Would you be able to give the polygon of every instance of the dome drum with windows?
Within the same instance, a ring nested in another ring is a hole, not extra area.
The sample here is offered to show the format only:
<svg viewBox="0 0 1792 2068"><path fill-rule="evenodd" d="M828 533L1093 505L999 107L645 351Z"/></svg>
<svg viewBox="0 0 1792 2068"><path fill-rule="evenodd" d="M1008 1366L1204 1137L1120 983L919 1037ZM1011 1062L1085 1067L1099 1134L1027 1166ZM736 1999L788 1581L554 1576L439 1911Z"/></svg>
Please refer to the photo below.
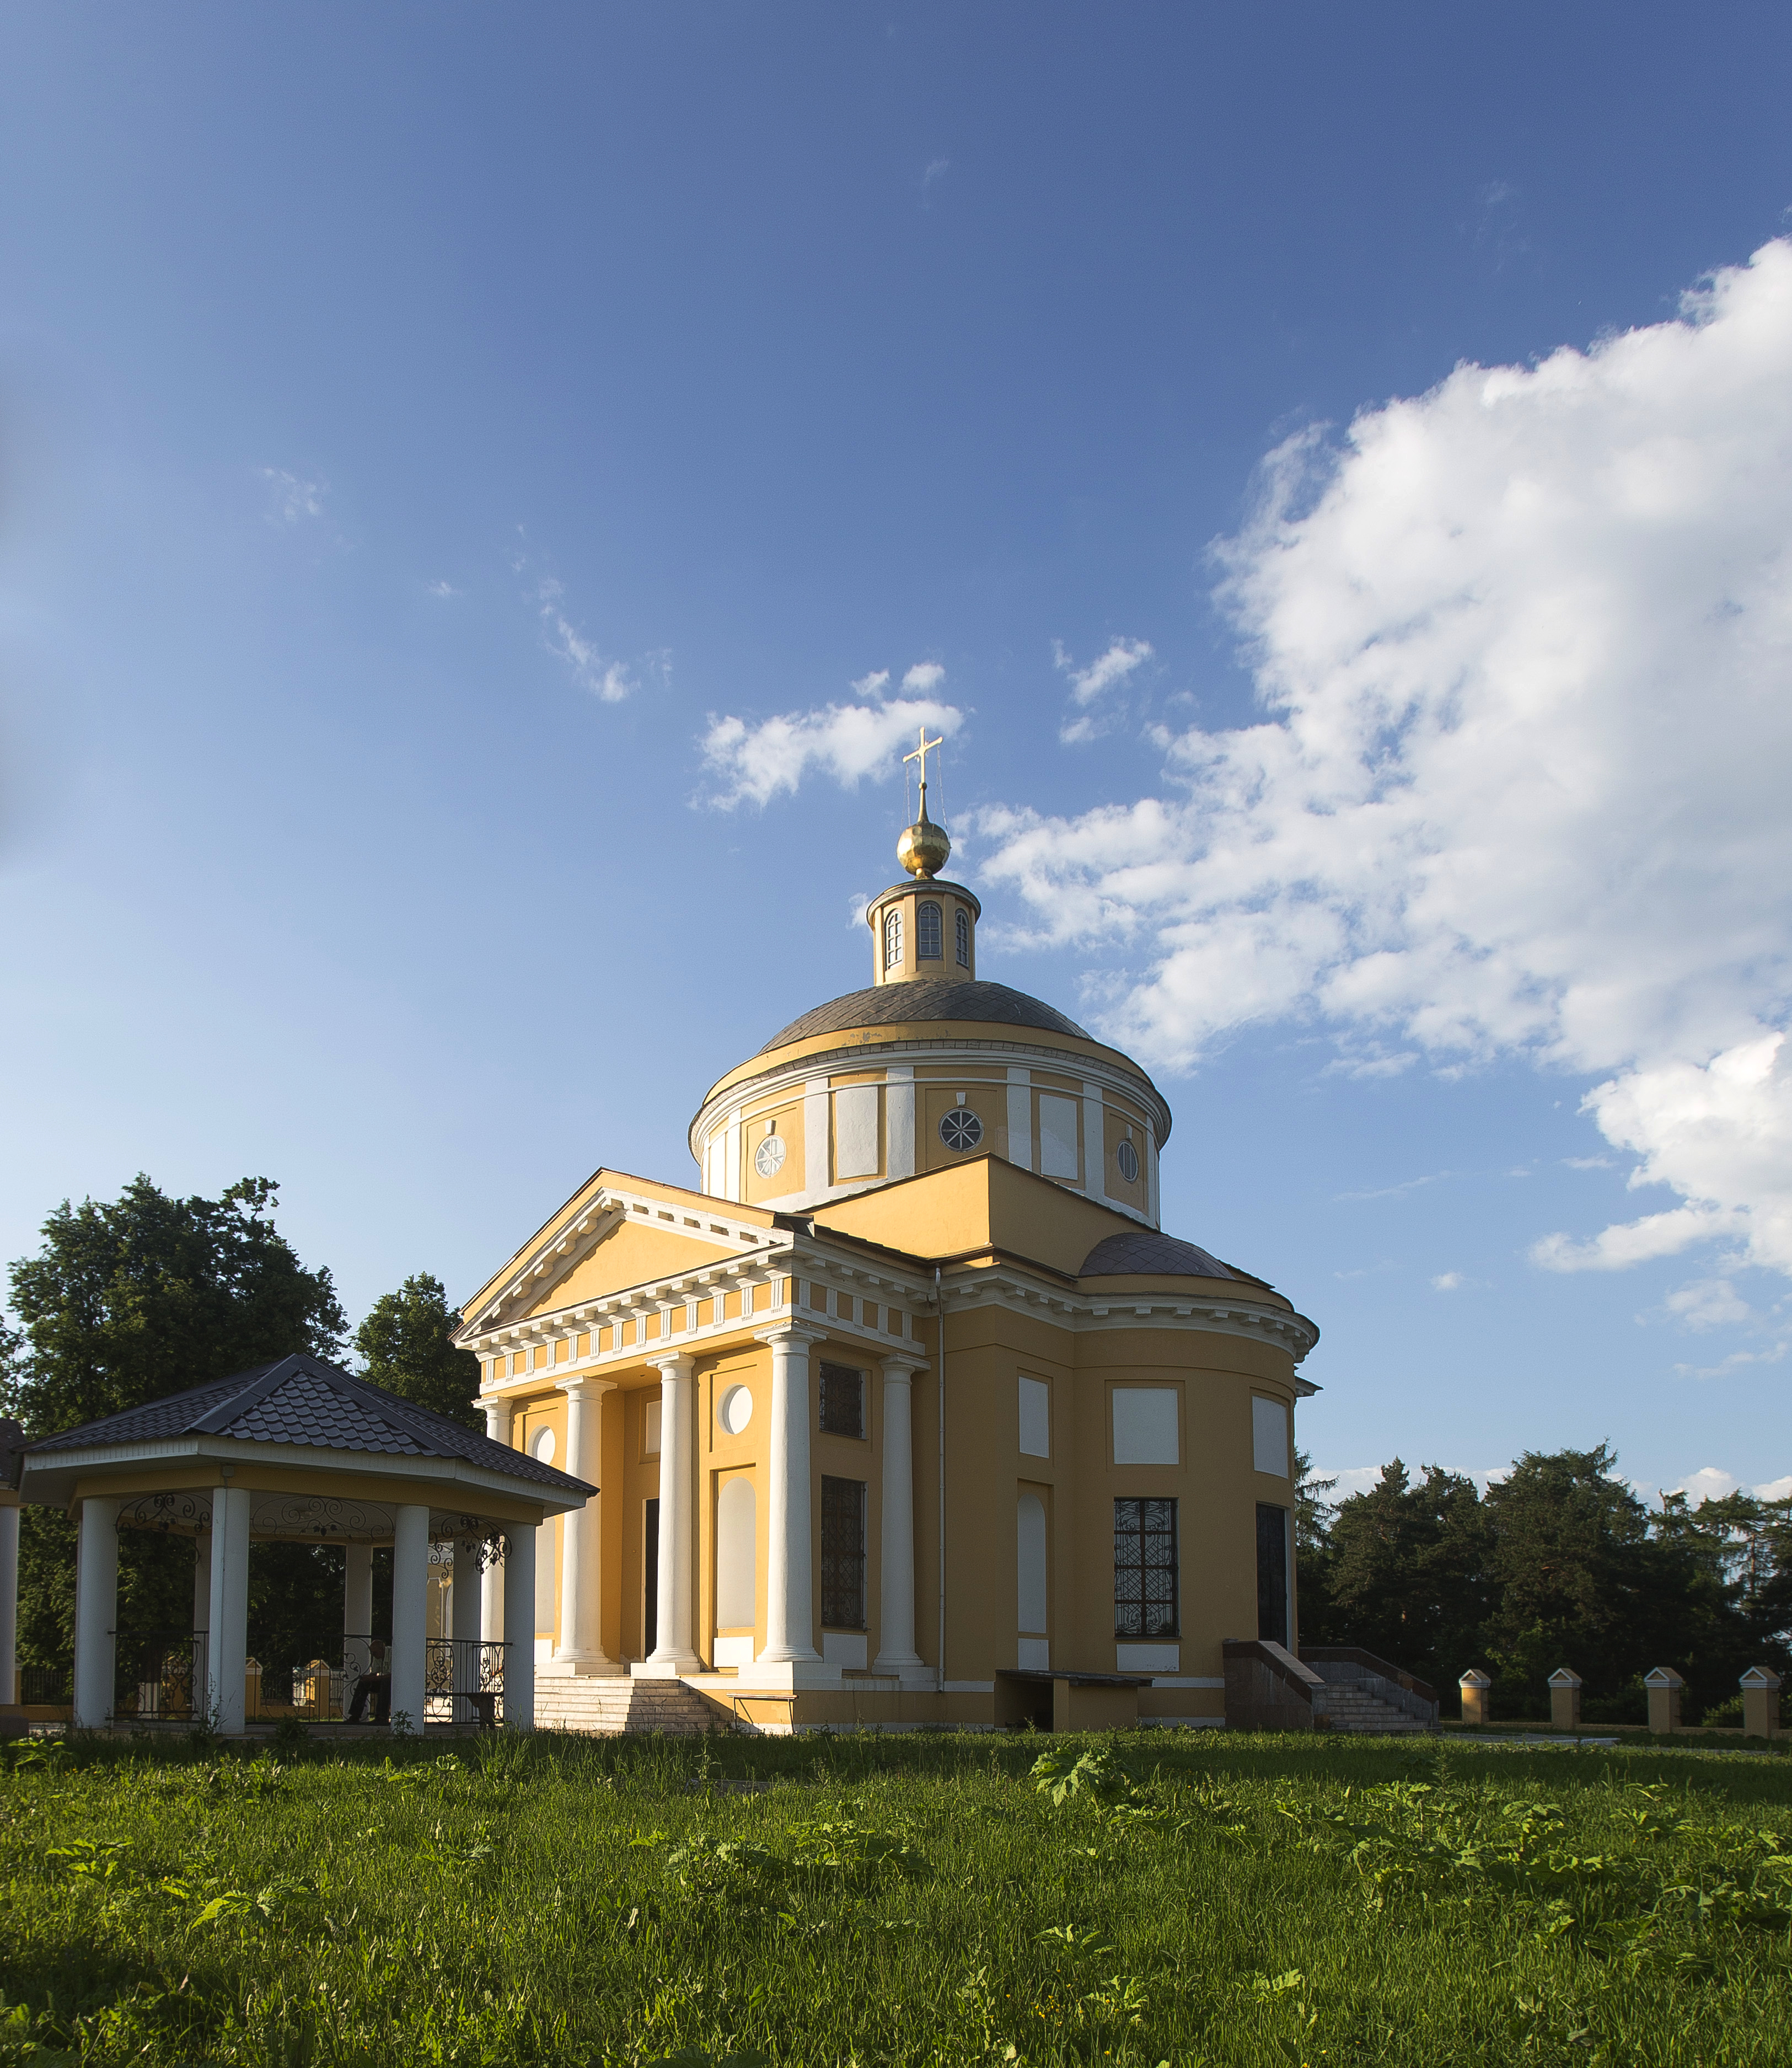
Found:
<svg viewBox="0 0 1792 2068"><path fill-rule="evenodd" d="M898 843L904 877L868 904L871 983L803 1013L713 1085L689 1126L696 1182L685 1187L599 1168L461 1308L493 1436L602 1490L542 1535L534 1625L538 1716L569 1728L641 1714L644 1684L678 1682L693 1724L731 1720L754 1728L1260 1721L1298 1679L1292 1526L1294 1415L1316 1329L1268 1283L1160 1230L1160 1163L1172 1130L1169 1105L1144 1069L1048 1003L978 974L977 895L945 875L952 842L928 814L924 779L919 814Z"/></svg>

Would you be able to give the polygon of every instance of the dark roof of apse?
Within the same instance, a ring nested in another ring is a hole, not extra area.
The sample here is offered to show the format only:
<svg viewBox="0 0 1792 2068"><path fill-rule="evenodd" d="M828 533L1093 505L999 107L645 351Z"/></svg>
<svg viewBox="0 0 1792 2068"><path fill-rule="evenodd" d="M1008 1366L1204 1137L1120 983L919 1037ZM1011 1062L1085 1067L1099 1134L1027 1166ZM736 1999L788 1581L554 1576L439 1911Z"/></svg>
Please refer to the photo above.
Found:
<svg viewBox="0 0 1792 2068"><path fill-rule="evenodd" d="M35 1455L193 1435L338 1451L457 1460L559 1491L590 1494L595 1490L583 1482L307 1354L296 1354L51 1436L26 1447Z"/></svg>
<svg viewBox="0 0 1792 2068"><path fill-rule="evenodd" d="M1261 1285L1268 1283L1228 1265L1196 1245L1155 1230L1140 1227L1110 1236L1097 1244L1083 1260L1079 1277L1139 1275L1167 1275L1238 1280Z"/></svg>
<svg viewBox="0 0 1792 2068"><path fill-rule="evenodd" d="M1084 1040L1095 1040L1083 1028L1043 1002L1002 984L982 981L919 979L863 989L814 1008L775 1034L758 1052L762 1055L811 1037L867 1027L928 1020L979 1022L1030 1028Z"/></svg>

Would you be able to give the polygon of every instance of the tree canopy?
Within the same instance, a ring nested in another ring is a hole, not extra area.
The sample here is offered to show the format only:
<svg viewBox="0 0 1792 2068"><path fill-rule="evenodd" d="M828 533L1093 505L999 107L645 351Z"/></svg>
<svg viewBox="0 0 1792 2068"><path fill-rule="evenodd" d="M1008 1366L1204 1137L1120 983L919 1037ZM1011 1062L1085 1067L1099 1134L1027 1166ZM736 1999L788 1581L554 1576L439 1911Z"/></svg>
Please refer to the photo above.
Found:
<svg viewBox="0 0 1792 2068"><path fill-rule="evenodd" d="M1752 1663L1786 1662L1792 1619L1792 1502L1766 1503L1741 1494L1691 1508L1684 1496L1669 1496L1652 1509L1618 1474L1616 1455L1605 1444L1589 1451L1526 1452L1481 1496L1472 1480L1431 1466L1416 1482L1399 1458L1384 1468L1377 1484L1333 1506L1322 1498L1329 1488L1306 1478L1302 1485L1299 1594L1303 1643L1359 1645L1429 1679L1447 1696L1468 1666L1492 1671L1496 1704L1510 1713L1546 1713L1548 1674L1566 1664L1583 1677L1589 1720L1641 1720L1641 1675L1655 1665L1673 1666L1688 1681L1692 1712L1733 1700L1740 1673Z"/></svg>
<svg viewBox="0 0 1792 2068"><path fill-rule="evenodd" d="M454 1345L452 1337L461 1317L448 1305L444 1284L434 1276L424 1272L407 1278L400 1289L375 1301L353 1339L369 1381L469 1427L483 1429L483 1418L474 1404L481 1378L477 1358Z"/></svg>

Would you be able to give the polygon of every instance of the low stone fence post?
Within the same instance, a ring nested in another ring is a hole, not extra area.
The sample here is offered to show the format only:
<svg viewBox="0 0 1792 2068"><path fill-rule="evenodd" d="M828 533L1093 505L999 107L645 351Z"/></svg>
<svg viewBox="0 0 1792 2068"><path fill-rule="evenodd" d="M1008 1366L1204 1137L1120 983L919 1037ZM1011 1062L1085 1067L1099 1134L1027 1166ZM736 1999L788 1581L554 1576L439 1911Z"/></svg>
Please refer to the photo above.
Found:
<svg viewBox="0 0 1792 2068"><path fill-rule="evenodd" d="M1565 1666L1549 1677L1552 1727L1561 1730L1578 1730L1581 1724L1582 1678Z"/></svg>
<svg viewBox="0 0 1792 2068"><path fill-rule="evenodd" d="M1672 1668L1659 1666L1644 1677L1648 1694L1648 1728L1652 1733L1667 1735L1681 1729L1681 1700L1684 1683L1681 1676Z"/></svg>
<svg viewBox="0 0 1792 2068"><path fill-rule="evenodd" d="M1741 1676L1740 1684L1742 1692L1745 1731L1747 1735L1769 1737L1778 1735L1781 1678L1764 1667L1756 1666Z"/></svg>
<svg viewBox="0 0 1792 2068"><path fill-rule="evenodd" d="M1485 1725L1490 1720L1489 1693L1492 1683L1489 1676L1472 1667L1460 1677L1459 1684L1461 1704L1461 1720L1465 1724Z"/></svg>

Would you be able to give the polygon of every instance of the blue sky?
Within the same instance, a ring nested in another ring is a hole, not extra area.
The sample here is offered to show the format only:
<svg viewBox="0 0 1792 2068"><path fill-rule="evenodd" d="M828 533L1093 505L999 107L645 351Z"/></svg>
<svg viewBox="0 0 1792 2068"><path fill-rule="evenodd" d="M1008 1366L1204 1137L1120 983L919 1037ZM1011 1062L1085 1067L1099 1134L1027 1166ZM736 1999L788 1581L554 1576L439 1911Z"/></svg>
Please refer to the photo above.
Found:
<svg viewBox="0 0 1792 2068"><path fill-rule="evenodd" d="M1786 542L1792 503L1790 21L1778 8L575 7L14 8L0 26L0 889L7 945L0 1243L18 1256L59 1199L110 1194L139 1168L181 1191L275 1176L286 1231L356 1309L417 1268L466 1291L599 1162L692 1182L684 1128L706 1085L803 1008L868 980L852 902L887 881L904 810L898 724L923 705L950 727L943 803L985 912L982 971L1060 1003L1149 1060L1178 1118L1164 1166L1166 1223L1274 1280L1323 1327L1302 1441L1347 1472L1393 1455L1485 1472L1527 1447L1612 1440L1640 1484L1768 1484L1792 1474L1786 1394L1792 1106L1778 1077L1787 991Z"/></svg>

